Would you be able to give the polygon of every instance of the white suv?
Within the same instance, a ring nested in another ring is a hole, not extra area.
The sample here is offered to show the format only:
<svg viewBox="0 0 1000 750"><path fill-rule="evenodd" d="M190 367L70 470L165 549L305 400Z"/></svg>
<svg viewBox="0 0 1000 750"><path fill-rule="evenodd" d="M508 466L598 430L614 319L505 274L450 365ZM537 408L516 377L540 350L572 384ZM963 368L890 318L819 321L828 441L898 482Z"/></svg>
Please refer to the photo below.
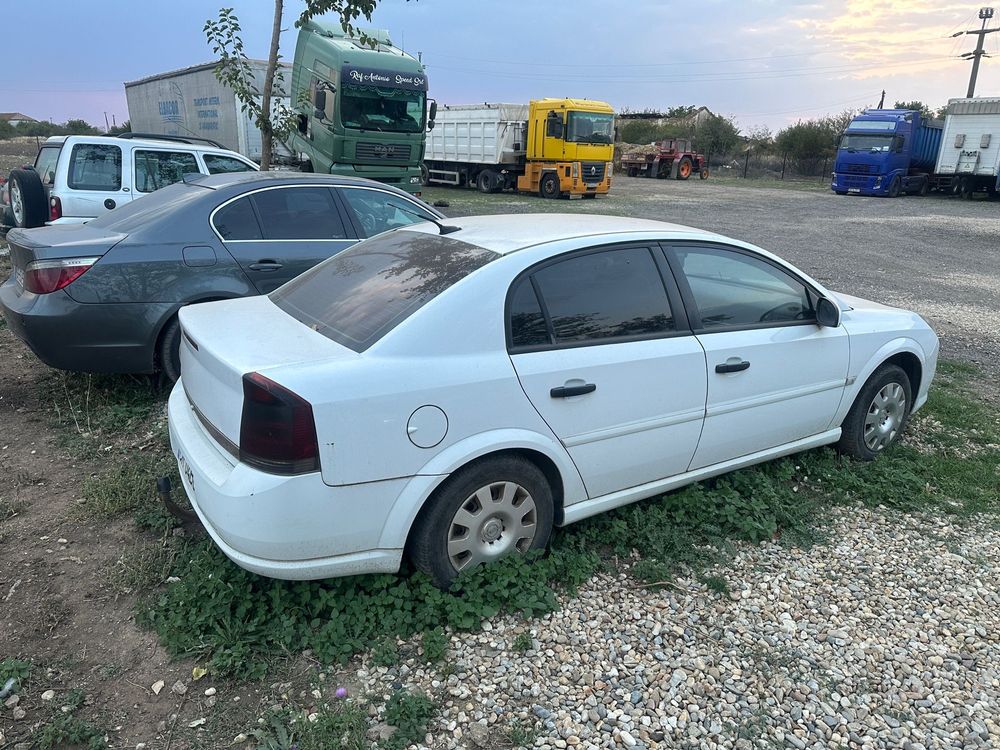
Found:
<svg viewBox="0 0 1000 750"><path fill-rule="evenodd" d="M28 228L49 224L83 223L136 198L183 179L187 173L210 174L258 170L255 163L213 141L198 138L125 133L118 137L96 136L55 136L48 138L40 148L33 167L13 170L3 191L8 211L0 207L0 219L5 212L15 226Z"/></svg>

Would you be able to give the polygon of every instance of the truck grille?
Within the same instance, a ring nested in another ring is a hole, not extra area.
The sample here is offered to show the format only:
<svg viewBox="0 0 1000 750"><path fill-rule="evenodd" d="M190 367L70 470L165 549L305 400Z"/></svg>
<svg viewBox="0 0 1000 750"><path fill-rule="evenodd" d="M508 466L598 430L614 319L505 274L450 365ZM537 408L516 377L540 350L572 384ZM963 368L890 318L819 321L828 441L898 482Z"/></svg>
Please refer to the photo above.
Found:
<svg viewBox="0 0 1000 750"><path fill-rule="evenodd" d="M844 176L841 182L848 187L863 187L867 186L869 181L867 177L862 175L851 175L849 174Z"/></svg>
<svg viewBox="0 0 1000 750"><path fill-rule="evenodd" d="M584 182L588 184L595 184L603 181L605 174L606 166L606 162L581 162L581 176Z"/></svg>
<svg viewBox="0 0 1000 750"><path fill-rule="evenodd" d="M878 170L874 165L863 164L847 164L847 172L854 174L869 174Z"/></svg>
<svg viewBox="0 0 1000 750"><path fill-rule="evenodd" d="M356 148L356 157L360 159L384 162L408 162L410 158L411 144L387 144L367 142L358 142Z"/></svg>

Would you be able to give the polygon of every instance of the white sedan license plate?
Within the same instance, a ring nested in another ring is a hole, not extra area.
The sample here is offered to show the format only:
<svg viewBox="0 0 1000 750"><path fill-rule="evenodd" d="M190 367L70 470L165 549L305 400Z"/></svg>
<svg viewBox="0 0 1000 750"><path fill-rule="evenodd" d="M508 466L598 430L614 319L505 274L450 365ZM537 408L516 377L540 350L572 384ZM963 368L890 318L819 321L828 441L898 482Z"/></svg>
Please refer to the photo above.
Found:
<svg viewBox="0 0 1000 750"><path fill-rule="evenodd" d="M195 491L195 485L194 474L184 456L178 451L177 458L179 471L187 486L187 490L192 494L192 501Z"/></svg>

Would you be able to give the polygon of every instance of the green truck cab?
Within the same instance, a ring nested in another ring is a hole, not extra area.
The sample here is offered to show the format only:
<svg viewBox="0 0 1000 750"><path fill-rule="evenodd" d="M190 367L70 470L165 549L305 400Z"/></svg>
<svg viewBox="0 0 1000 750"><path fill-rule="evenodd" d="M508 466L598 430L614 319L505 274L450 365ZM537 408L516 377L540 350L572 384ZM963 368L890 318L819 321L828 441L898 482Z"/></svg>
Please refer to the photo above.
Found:
<svg viewBox="0 0 1000 750"><path fill-rule="evenodd" d="M420 190L420 165L423 159L426 130L432 127L437 103L427 100L427 78L421 62L393 45L386 30L364 30L377 43L371 47L346 34L339 24L313 19L303 25L299 31L292 72L292 100L298 114L297 127L288 138L287 145L297 155L304 170L377 180L414 193Z"/></svg>

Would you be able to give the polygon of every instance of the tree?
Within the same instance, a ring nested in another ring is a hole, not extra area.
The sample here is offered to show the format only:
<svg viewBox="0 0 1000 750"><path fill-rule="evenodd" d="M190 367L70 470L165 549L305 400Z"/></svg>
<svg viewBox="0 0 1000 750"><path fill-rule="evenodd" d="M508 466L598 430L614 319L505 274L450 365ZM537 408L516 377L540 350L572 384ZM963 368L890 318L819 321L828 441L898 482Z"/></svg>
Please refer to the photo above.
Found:
<svg viewBox="0 0 1000 750"><path fill-rule="evenodd" d="M280 66L279 44L284 0L275 0L269 56L262 86L258 87L255 75L244 49L239 21L232 8L220 8L218 19L206 21L203 29L213 52L221 57L215 73L218 80L233 90L243 112L251 115L262 136L261 169L267 171L270 167L274 139L283 140L296 125L296 112L282 103L274 106L273 99L283 89L284 77ZM376 41L353 25L361 16L370 21L378 0L305 0L305 7L295 24L300 26L315 16L331 13L338 14L344 33L371 47L375 47Z"/></svg>
<svg viewBox="0 0 1000 750"><path fill-rule="evenodd" d="M97 134L100 130L81 119L70 119L60 127L68 135L90 135Z"/></svg>
<svg viewBox="0 0 1000 750"><path fill-rule="evenodd" d="M621 127L621 138L623 142L633 144L647 144L667 138L678 137L686 134L680 126L669 124L658 124L658 120L631 120Z"/></svg>
<svg viewBox="0 0 1000 750"><path fill-rule="evenodd" d="M765 152L770 152L775 146L774 137L770 129L765 126L754 126L749 129L745 139L747 143L756 153Z"/></svg>
<svg viewBox="0 0 1000 750"><path fill-rule="evenodd" d="M912 110L920 112L922 119L932 119L934 116L934 112L929 106L918 100L914 100L912 101L895 101L894 108L904 110Z"/></svg>
<svg viewBox="0 0 1000 750"><path fill-rule="evenodd" d="M121 135L122 133L126 133L131 132L131 125L129 120L127 120L119 125L112 126L108 131L108 135Z"/></svg>
<svg viewBox="0 0 1000 750"><path fill-rule="evenodd" d="M835 118L824 118L819 120L801 121L778 132L775 141L779 151L788 155L802 172L815 173L821 161L828 159L835 153L837 138L840 132L835 127L836 123Z"/></svg>
<svg viewBox="0 0 1000 750"><path fill-rule="evenodd" d="M711 154L722 159L730 154L739 143L739 131L733 120L717 115L712 115L696 129L694 139L698 150L706 155Z"/></svg>

